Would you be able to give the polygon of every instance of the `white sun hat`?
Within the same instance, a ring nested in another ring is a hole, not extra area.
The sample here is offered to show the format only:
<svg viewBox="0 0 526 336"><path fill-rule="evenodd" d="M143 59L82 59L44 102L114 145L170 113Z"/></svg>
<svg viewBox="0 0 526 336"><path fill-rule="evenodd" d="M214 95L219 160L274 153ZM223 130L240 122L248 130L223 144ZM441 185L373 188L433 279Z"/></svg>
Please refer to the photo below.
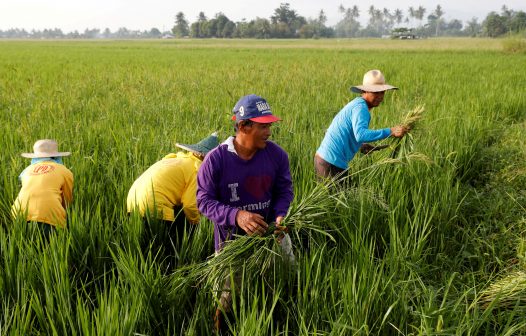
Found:
<svg viewBox="0 0 526 336"><path fill-rule="evenodd" d="M398 87L393 86L386 83L384 76L380 70L371 70L364 74L362 85L351 86L351 91L356 93L369 92L380 92L389 90L394 89L398 89Z"/></svg>
<svg viewBox="0 0 526 336"><path fill-rule="evenodd" d="M38 158L57 157L68 156L72 153L68 152L58 152L58 145L55 140L47 139L43 139L36 141L33 147L34 153L22 153L21 156L27 158Z"/></svg>

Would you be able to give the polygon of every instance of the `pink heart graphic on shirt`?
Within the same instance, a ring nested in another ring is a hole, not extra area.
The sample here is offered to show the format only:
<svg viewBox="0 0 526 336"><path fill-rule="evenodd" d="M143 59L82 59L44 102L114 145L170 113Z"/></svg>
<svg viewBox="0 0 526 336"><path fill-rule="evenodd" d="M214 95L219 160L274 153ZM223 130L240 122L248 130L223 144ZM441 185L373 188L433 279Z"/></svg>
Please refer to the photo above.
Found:
<svg viewBox="0 0 526 336"><path fill-rule="evenodd" d="M256 200L262 200L266 193L270 190L272 182L271 176L267 175L260 176L250 176L246 178L244 182L244 186L245 190L255 197Z"/></svg>

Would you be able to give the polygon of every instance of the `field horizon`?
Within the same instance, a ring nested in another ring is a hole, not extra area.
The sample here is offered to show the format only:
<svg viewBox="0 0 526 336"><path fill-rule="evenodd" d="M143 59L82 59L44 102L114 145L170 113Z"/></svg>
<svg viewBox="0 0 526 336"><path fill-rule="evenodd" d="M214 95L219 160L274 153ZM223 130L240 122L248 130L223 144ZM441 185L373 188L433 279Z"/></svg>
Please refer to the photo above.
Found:
<svg viewBox="0 0 526 336"><path fill-rule="evenodd" d="M431 37L414 40L404 40L373 38L342 38L320 39L223 39L213 38L193 39L189 38L177 39L141 39L137 40L129 39L63 39L30 40L24 39L0 39L0 43L44 43L48 44L61 43L70 44L74 43L99 44L126 43L146 46L150 44L159 45L175 46L179 48L222 48L226 47L245 48L269 48L276 49L287 48L294 49L298 48L309 49L347 49L370 50L380 49L397 50L464 50L475 51L490 50L497 51L502 50L503 43L508 37L497 38L440 37L440 38Z"/></svg>

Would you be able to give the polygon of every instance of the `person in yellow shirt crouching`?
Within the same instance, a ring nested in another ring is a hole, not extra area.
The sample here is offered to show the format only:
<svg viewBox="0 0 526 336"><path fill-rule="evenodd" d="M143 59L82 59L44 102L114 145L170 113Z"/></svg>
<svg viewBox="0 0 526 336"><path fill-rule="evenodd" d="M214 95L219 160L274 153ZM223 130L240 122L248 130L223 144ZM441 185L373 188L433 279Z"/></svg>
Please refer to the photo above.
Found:
<svg viewBox="0 0 526 336"><path fill-rule="evenodd" d="M198 224L200 217L196 202L197 178L197 172L206 154L219 145L218 138L215 133L195 144L176 144L176 146L188 151L187 153L183 152L171 153L148 168L133 184L127 196L127 208L128 214L137 211L142 218L145 225L145 243L149 244L153 239L157 245L165 245L167 239L174 250L186 229L188 233L194 228L185 224L185 219L192 224Z"/></svg>
<svg viewBox="0 0 526 336"><path fill-rule="evenodd" d="M66 217L66 209L73 199L73 175L71 171L63 165L62 157L70 155L70 152L58 152L58 145L55 140L43 139L35 142L33 147L34 153L22 153L21 155L26 158L31 158L31 164L19 175L22 185L21 189L12 207L12 213L13 217L24 216L28 222L33 222L40 227L47 237L56 227L65 228L67 224Z"/></svg>

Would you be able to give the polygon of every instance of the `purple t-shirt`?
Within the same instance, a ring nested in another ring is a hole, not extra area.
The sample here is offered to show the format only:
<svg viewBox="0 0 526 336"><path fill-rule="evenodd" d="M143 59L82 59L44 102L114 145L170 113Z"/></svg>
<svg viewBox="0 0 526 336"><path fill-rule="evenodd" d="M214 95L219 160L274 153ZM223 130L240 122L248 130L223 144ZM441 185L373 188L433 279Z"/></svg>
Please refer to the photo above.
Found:
<svg viewBox="0 0 526 336"><path fill-rule="evenodd" d="M235 151L232 136L222 144L210 152L205 158L198 172L197 202L199 210L214 223L214 234L215 250L220 251L222 242L233 239L232 235L236 234L241 235L246 233L237 227L235 219L239 209L257 213L263 216L267 223L275 221L277 216L285 216L293 198L293 190L287 153L275 143L267 140L265 148L257 151L251 159L247 161L240 158Z"/></svg>

